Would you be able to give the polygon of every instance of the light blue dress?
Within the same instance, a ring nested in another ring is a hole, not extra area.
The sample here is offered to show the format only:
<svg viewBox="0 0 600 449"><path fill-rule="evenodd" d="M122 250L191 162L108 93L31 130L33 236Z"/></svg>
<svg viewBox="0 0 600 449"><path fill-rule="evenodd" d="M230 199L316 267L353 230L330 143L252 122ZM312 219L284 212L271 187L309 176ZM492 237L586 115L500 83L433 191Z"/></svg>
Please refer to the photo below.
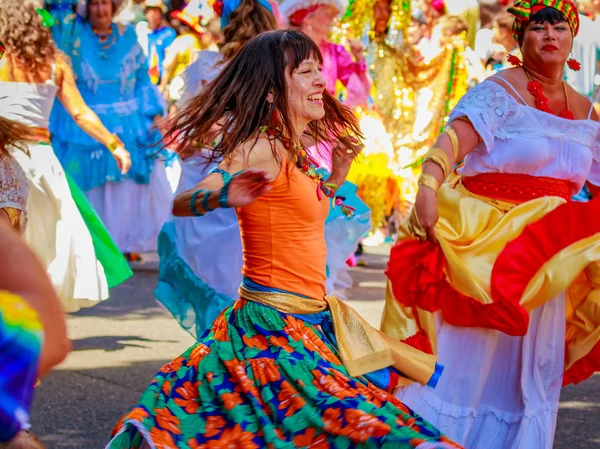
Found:
<svg viewBox="0 0 600 449"><path fill-rule="evenodd" d="M158 90L150 81L147 70L147 62L133 27L112 25L111 45L101 44L90 24L75 15L73 9L63 4L49 6L58 23L52 27L53 35L60 49L70 57L78 87L84 100L98 116L108 130L118 135L131 155L132 167L126 175L122 175L108 149L81 130L60 103L56 103L52 112L50 127L54 149L64 168L84 192L120 248L124 252L155 251L158 232L168 217L172 199L172 192L164 172L170 156L159 148L160 133L152 128L153 118L165 113L165 104Z"/></svg>

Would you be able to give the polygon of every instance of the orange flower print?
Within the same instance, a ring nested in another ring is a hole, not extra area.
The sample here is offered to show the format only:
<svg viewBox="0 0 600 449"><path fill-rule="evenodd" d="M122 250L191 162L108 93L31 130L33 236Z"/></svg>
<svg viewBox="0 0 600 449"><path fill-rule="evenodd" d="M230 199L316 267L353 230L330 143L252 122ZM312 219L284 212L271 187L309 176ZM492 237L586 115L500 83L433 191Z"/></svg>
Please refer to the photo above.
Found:
<svg viewBox="0 0 600 449"><path fill-rule="evenodd" d="M314 449L329 449L330 445L327 441L326 435L322 433L315 437L316 433L316 428L308 428L304 433L296 436L293 440L294 445L298 447Z"/></svg>
<svg viewBox="0 0 600 449"><path fill-rule="evenodd" d="M160 372L168 374L169 373L176 372L180 369L183 364L185 360L182 356L179 356L171 362L167 364L161 368Z"/></svg>
<svg viewBox="0 0 600 449"><path fill-rule="evenodd" d="M296 341L302 341L307 350L316 352L325 360L334 364L341 365L341 362L338 358L312 330L312 329L305 324L305 322L290 315L288 315L283 319L286 323L284 330L288 335Z"/></svg>
<svg viewBox="0 0 600 449"><path fill-rule="evenodd" d="M243 402L238 392L235 392L231 393L224 393L220 396L223 401L224 405L227 410L231 410L237 405L241 405Z"/></svg>
<svg viewBox="0 0 600 449"><path fill-rule="evenodd" d="M277 436L280 440L285 440L285 436L283 431L278 427L274 429Z"/></svg>
<svg viewBox="0 0 600 449"><path fill-rule="evenodd" d="M237 384L236 390L249 394L256 398L262 406L263 402L260 393L257 388L247 374L245 364L234 358L233 360L223 362L230 374L233 382Z"/></svg>
<svg viewBox="0 0 600 449"><path fill-rule="evenodd" d="M294 352L294 349L289 345L289 341L287 337L282 337L270 336L269 339L271 345L280 347L290 354Z"/></svg>
<svg viewBox="0 0 600 449"><path fill-rule="evenodd" d="M189 367L193 366L196 370L200 362L203 358L211 352L211 349L207 346L201 343L197 343L192 350L189 356L189 359L185 365Z"/></svg>
<svg viewBox="0 0 600 449"><path fill-rule="evenodd" d="M278 409L282 410L287 409L285 416L287 417L292 416L295 412L301 408L306 405L306 401L302 398L298 391L295 390L288 381L283 381L280 387L280 391L278 395L278 400L279 402Z"/></svg>
<svg viewBox="0 0 600 449"><path fill-rule="evenodd" d="M274 382L281 380L281 375L276 365L274 360L269 358L257 358L255 359L250 359L249 363L253 373L255 381L258 381L261 386Z"/></svg>
<svg viewBox="0 0 600 449"><path fill-rule="evenodd" d="M170 394L171 388L171 383L169 380L165 380L162 386L161 391L165 396L168 396Z"/></svg>
<svg viewBox="0 0 600 449"><path fill-rule="evenodd" d="M160 408L154 409L156 416L155 418L157 426L161 428L169 431L174 434L181 434L182 432L180 428L181 423L179 418L175 417L169 409L165 407L166 408Z"/></svg>
<svg viewBox="0 0 600 449"><path fill-rule="evenodd" d="M214 332L214 338L216 341L225 342L229 341L228 332L228 325L226 317L222 313L214 322L212 328L212 332Z"/></svg>
<svg viewBox="0 0 600 449"><path fill-rule="evenodd" d="M198 402L199 394L198 389L200 382L198 381L193 384L187 380L182 386L178 387L175 391L182 398L175 398L174 401L176 404L185 409L186 413L193 414L197 412L199 407L199 400Z"/></svg>
<svg viewBox="0 0 600 449"><path fill-rule="evenodd" d="M327 408L323 414L324 428L328 433L335 435L341 435L342 426L341 411L339 408Z"/></svg>
<svg viewBox="0 0 600 449"><path fill-rule="evenodd" d="M320 390L333 396L339 399L344 399L350 397L355 397L356 393L352 390L346 382L339 382L332 376L328 374L324 374L319 370L311 370L314 377L312 384Z"/></svg>
<svg viewBox="0 0 600 449"><path fill-rule="evenodd" d="M381 421L376 417L368 414L360 410L354 409L348 409L344 411L344 417L348 425L343 429L345 434L356 444L364 443L371 437L379 438L389 434L391 427Z"/></svg>
<svg viewBox="0 0 600 449"><path fill-rule="evenodd" d="M134 420L140 422L149 417L148 412L144 409L140 407L134 407L129 413L122 416L119 421L114 427L111 434L113 436L122 428L126 420Z"/></svg>
<svg viewBox="0 0 600 449"><path fill-rule="evenodd" d="M262 351L268 349L268 343L265 337L259 334L251 337L243 336L242 339L245 345L251 348L256 348Z"/></svg>
<svg viewBox="0 0 600 449"><path fill-rule="evenodd" d="M124 420L131 420L140 421L140 423L144 419L149 417L149 413L144 409L140 407L134 407L129 413L124 416Z"/></svg>
<svg viewBox="0 0 600 449"><path fill-rule="evenodd" d="M150 432L150 436L154 445L158 449L177 449L175 442L170 432L153 427Z"/></svg>
<svg viewBox="0 0 600 449"><path fill-rule="evenodd" d="M187 443L190 448L191 449L206 449L206 445L204 444L199 443L197 439L196 438L192 438L187 441Z"/></svg>
<svg viewBox="0 0 600 449"><path fill-rule="evenodd" d="M214 373L212 372L207 372L205 378L206 376L206 378L209 383L213 381L214 377Z"/></svg>
<svg viewBox="0 0 600 449"><path fill-rule="evenodd" d="M208 449L258 449L261 447L253 442L254 434L249 432L243 431L240 425L237 423L233 429L225 429L221 434L218 440L212 440L208 441L207 446Z"/></svg>
<svg viewBox="0 0 600 449"><path fill-rule="evenodd" d="M361 384L360 382L356 382L356 386L353 390L356 394L363 396L366 401L371 404L380 409L386 401L387 403L390 395L375 387L370 388Z"/></svg>
<svg viewBox="0 0 600 449"><path fill-rule="evenodd" d="M221 432L223 428L226 424L225 420L220 416L208 416L206 419L206 429L203 436L209 437L213 437Z"/></svg>

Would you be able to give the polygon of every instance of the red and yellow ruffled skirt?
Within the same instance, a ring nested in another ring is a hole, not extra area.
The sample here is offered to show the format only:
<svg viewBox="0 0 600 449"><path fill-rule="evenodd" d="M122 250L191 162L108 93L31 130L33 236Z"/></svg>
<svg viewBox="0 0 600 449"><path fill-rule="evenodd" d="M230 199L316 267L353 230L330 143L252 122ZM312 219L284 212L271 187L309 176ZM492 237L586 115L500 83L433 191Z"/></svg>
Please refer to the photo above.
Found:
<svg viewBox="0 0 600 449"><path fill-rule="evenodd" d="M436 353L437 341L434 312L441 312L444 321L452 325L494 329L513 336L522 336L527 333L530 312L546 303L561 292L566 292L567 301L565 345L565 369L563 384L578 383L600 369L600 200L581 203L569 201L569 185L560 180L519 175L490 174L464 179L459 177L441 187L438 193L439 220L436 226L439 246L417 239L410 233L408 220L403 223L386 272L389 282L381 330L393 337L429 353Z"/></svg>

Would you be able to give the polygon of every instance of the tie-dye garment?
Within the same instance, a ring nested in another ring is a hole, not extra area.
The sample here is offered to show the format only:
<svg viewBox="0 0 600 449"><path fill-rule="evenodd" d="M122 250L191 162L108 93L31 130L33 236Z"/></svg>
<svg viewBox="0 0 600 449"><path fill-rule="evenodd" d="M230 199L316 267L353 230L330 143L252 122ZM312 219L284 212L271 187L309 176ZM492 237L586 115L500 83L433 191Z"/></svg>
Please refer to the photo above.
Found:
<svg viewBox="0 0 600 449"><path fill-rule="evenodd" d="M4 291L0 291L0 442L12 439L28 421L29 413L42 343L42 326L35 311L21 298Z"/></svg>

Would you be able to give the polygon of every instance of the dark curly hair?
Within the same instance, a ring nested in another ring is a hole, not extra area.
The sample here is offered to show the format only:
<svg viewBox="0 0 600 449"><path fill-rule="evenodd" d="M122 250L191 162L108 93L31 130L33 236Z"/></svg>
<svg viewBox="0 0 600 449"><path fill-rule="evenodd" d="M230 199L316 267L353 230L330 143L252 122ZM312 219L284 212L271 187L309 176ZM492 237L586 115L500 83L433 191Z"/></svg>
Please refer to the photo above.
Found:
<svg viewBox="0 0 600 449"><path fill-rule="evenodd" d="M34 74L47 69L56 58L57 50L54 44L50 30L42 25L42 20L31 1L21 0L3 0L0 9L0 40L5 43L7 54L20 70Z"/></svg>

